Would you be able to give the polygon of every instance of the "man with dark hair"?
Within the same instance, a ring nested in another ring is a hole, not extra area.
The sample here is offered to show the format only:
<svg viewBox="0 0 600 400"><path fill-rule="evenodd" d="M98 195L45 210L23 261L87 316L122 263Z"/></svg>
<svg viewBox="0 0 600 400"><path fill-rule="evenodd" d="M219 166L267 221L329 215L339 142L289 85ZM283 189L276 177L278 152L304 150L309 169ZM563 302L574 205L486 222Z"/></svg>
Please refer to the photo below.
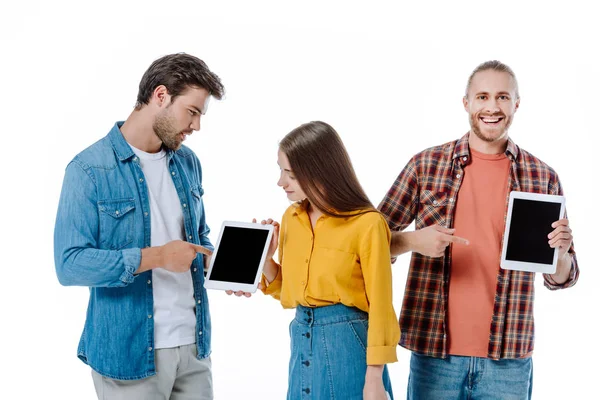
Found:
<svg viewBox="0 0 600 400"><path fill-rule="evenodd" d="M533 368L531 358L534 342L533 306L535 273L499 269L505 219L510 191L562 195L562 188L555 170L516 145L508 136L508 131L520 102L516 77L511 69L498 61L489 61L477 67L469 78L463 104L469 115L471 130L461 139L425 150L413 157L402 171L379 206L393 232L391 252L395 256L410 251L412 255L399 323L401 331L400 345L412 351L408 389L408 399L455 399L478 398L527 399L531 397ZM543 274L545 286L551 290L571 287L576 283L579 273L567 217L548 226L548 246L558 249L558 264L555 274ZM414 219L416 228L414 232L403 232Z"/></svg>
<svg viewBox="0 0 600 400"><path fill-rule="evenodd" d="M67 166L56 219L54 242L56 273L61 284L90 287L87 317L78 349L78 357L92 368L93 381L99 398L122 399L213 399L210 353L211 324L203 272L213 248L208 236L203 205L202 173L199 160L191 150L182 144L187 136L200 129L200 117L205 114L210 96L222 99L224 88L219 77L210 71L204 62L193 56L181 53L164 56L151 65L141 80L135 109L124 122L117 122L106 136L77 155Z"/></svg>

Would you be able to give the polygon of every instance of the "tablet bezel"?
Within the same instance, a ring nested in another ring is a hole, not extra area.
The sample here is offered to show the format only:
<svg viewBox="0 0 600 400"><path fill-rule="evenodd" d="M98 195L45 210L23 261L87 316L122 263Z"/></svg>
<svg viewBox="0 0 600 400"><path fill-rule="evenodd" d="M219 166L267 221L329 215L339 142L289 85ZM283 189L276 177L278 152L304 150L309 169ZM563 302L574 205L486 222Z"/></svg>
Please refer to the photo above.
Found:
<svg viewBox="0 0 600 400"><path fill-rule="evenodd" d="M210 262L203 287L210 289L240 291L254 293L257 289L258 284L261 278L263 268L271 241L273 234L273 225L267 224L241 222L237 221L224 221L221 226L218 238ZM268 231L259 266L253 284L249 284L225 281L210 280L214 264L218 256L219 248L220 243L226 227L232 227L256 229Z"/></svg>
<svg viewBox="0 0 600 400"><path fill-rule="evenodd" d="M559 195L541 194L515 191L511 191L509 199L508 209L507 213L503 238L503 247L501 257L500 265L502 269L511 270L533 272L549 273L550 274L555 273L558 259L558 249L554 248L554 255L552 264L548 264L510 260L506 259L507 250L513 206L515 199L521 199L545 202L557 203L561 204L559 219L564 218L565 212L565 197ZM549 226L549 233L553 230Z"/></svg>

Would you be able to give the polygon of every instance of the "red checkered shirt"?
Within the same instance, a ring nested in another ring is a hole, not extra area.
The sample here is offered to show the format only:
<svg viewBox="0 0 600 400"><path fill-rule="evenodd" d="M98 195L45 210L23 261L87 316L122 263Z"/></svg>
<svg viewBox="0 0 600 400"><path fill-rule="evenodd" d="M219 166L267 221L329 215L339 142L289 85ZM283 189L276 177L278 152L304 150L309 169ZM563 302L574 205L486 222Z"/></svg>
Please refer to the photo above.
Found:
<svg viewBox="0 0 600 400"><path fill-rule="evenodd" d="M380 211L385 215L392 231L405 230L415 219L415 230L436 224L452 228L457 196L464 174L464 168L471 162L467 134L459 140L428 149L414 156L402 171L379 206ZM399 323L401 331L400 345L412 351L435 357L448 357L447 312L449 285L449 273L452 260L451 246L447 247L444 257L432 258L413 252L411 259ZM534 322L533 313L535 273L498 269L497 285L489 338L488 357L494 359L522 357L532 352L534 344ZM509 138L506 153L511 162L507 191L519 191L558 195L564 194L557 175L553 169L529 153L519 148ZM564 284L556 284L548 274L543 274L545 286L551 290L566 288L574 285L578 279L579 271L573 246L571 246L572 264L569 278ZM508 208L508 194L505 202Z"/></svg>

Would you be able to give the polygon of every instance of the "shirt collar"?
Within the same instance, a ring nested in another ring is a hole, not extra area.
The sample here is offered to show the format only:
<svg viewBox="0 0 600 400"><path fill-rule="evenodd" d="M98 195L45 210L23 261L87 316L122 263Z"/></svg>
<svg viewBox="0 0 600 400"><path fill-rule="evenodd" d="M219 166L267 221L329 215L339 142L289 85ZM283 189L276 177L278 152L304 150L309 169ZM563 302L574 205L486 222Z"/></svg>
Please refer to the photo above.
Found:
<svg viewBox="0 0 600 400"><path fill-rule="evenodd" d="M456 142L454 149L453 160L459 158L461 163L464 165L468 163L470 157L469 142L469 131L463 137ZM519 153L519 149L517 145L513 142L509 136L507 147L504 153L513 161L517 159Z"/></svg>
<svg viewBox="0 0 600 400"><path fill-rule="evenodd" d="M135 156L135 154L125 139L120 129L124 122L125 121L117 121L109 133L108 136L114 150L117 156L120 161L125 161ZM170 161L174 154L174 150L166 149L166 156L168 161Z"/></svg>

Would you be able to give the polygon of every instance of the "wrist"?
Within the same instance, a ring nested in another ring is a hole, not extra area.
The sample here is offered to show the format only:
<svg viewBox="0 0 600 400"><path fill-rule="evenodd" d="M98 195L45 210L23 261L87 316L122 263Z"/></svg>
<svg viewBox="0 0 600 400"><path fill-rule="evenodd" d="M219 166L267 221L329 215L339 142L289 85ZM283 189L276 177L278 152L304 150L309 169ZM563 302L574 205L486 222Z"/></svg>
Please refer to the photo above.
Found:
<svg viewBox="0 0 600 400"><path fill-rule="evenodd" d="M367 367L366 376L366 380L381 380L383 375L384 365L368 365Z"/></svg>
<svg viewBox="0 0 600 400"><path fill-rule="evenodd" d="M418 252L418 233L416 230L414 231L405 232L403 236L407 250L411 252Z"/></svg>

